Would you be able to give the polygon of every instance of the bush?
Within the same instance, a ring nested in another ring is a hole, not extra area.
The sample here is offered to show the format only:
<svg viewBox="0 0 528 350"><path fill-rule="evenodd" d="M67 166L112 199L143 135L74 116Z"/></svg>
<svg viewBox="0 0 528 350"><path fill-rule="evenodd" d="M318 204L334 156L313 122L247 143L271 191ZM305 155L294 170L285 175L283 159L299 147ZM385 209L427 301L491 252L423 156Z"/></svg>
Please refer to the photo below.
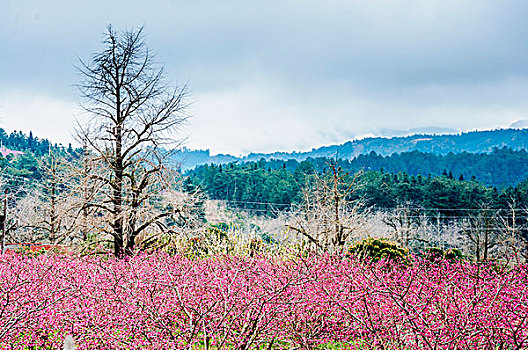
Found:
<svg viewBox="0 0 528 350"><path fill-rule="evenodd" d="M397 244L385 239L367 238L360 242L349 248L349 254L359 256L362 258L367 258L374 262L383 259L397 261L402 261L406 260L409 254L407 250L400 247Z"/></svg>
<svg viewBox="0 0 528 350"><path fill-rule="evenodd" d="M462 260L464 257L461 251L455 248L446 250L438 247L428 247L425 251L425 258L429 260L429 261L446 260L454 261L458 260Z"/></svg>

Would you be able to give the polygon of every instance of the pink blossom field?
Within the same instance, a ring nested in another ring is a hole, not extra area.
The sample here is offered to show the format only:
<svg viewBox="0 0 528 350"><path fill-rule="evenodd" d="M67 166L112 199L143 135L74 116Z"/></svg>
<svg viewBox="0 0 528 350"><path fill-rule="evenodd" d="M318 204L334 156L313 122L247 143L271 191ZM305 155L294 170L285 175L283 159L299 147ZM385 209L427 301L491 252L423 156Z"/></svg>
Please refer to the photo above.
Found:
<svg viewBox="0 0 528 350"><path fill-rule="evenodd" d="M417 260L405 266L385 262L368 263L326 255L285 259L222 256L198 259L159 254L138 256L121 260L105 257L79 257L49 254L33 257L15 254L0 256L0 349L61 349L65 336L72 335L79 349L465 349L528 349L528 265L505 268L494 264L454 263Z"/></svg>

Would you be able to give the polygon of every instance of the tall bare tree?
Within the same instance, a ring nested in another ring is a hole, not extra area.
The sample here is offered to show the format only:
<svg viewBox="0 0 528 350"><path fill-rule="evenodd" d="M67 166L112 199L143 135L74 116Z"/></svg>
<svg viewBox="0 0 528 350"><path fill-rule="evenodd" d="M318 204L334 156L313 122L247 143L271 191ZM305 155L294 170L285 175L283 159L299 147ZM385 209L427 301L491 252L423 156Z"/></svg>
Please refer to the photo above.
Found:
<svg viewBox="0 0 528 350"><path fill-rule="evenodd" d="M366 217L366 212L362 199L351 199L355 191L361 186L359 172L352 177L337 167L336 161L329 163L330 174L320 175L314 174L312 183L307 183L303 192L303 200L297 211L298 214L293 216L292 223L285 226L301 236L311 249L336 252L342 252L351 241L359 236L359 231Z"/></svg>
<svg viewBox="0 0 528 350"><path fill-rule="evenodd" d="M143 29L119 31L108 25L104 38L102 51L93 55L89 62L81 61L78 69L84 80L78 85L83 101L82 106L90 116L90 120L84 124L79 123L77 135L81 143L87 145L87 155L92 163L96 162L99 166L90 175L91 180L98 182L99 200L85 204L96 209L103 215L109 215L111 223L107 231L113 238L115 256L132 253L137 236L155 226L161 227L165 219L174 213L174 207L163 211L161 197L165 191L172 186L172 174L167 161L169 154L163 150L164 146L175 146L172 136L186 119L186 102L187 90L185 86L171 86L166 80L163 67L156 63L144 40ZM151 205L156 201L159 209L153 213L143 210L146 204Z"/></svg>
<svg viewBox="0 0 528 350"><path fill-rule="evenodd" d="M507 202L508 208L505 210L501 210L497 216L497 220L498 226L502 231L504 237L505 249L502 254L506 256L511 255L517 263L528 260L528 241L527 237L528 227L526 214L528 211L524 208L520 208L517 201L514 197L510 197Z"/></svg>
<svg viewBox="0 0 528 350"><path fill-rule="evenodd" d="M496 250L507 240L503 231L500 227L498 221L499 219L498 210L490 208L488 204L481 204L481 208L469 214L466 218L462 219L461 226L461 234L465 236L467 241L469 250L478 262L482 261L486 261L497 257Z"/></svg>

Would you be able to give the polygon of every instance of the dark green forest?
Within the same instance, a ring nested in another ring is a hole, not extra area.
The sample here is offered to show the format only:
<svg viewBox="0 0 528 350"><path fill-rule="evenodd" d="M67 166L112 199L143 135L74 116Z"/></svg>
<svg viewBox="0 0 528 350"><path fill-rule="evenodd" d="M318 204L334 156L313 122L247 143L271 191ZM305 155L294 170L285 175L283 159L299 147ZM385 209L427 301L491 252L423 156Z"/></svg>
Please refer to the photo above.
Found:
<svg viewBox="0 0 528 350"><path fill-rule="evenodd" d="M416 151L398 153L388 156L379 155L374 152L364 155L360 155L351 160L336 159L337 165L347 172L354 173L360 170L384 171L391 173L405 173L409 175L435 176L446 175L462 180L468 180L475 179L486 185L501 188L514 186L528 178L528 152L523 149L516 151L506 147L493 149L491 153L472 153L466 152L441 155ZM301 163L295 160L260 160L257 164L262 167L274 170L284 167L291 172L300 171L304 168L314 168L318 173L329 167L330 158L309 158ZM199 174L203 171L201 166L190 173ZM242 164L234 162L233 164Z"/></svg>
<svg viewBox="0 0 528 350"><path fill-rule="evenodd" d="M381 209L392 209L405 205L450 215L479 207L506 208L512 203L519 208L528 207L528 153L525 149L515 150L505 148L495 148L489 153L449 153L444 155L414 151L384 156L371 152L349 160L322 158L309 158L303 161L289 160L273 160L242 163L234 162L223 165L203 165L187 173L188 179L185 186L189 191L199 186L211 199L225 200L233 207L251 210L260 214L272 213L281 210L290 210L292 206L301 202L304 188L314 181L315 176L324 177L329 175L329 165L334 164L342 175L346 186L352 186L348 200L360 199L369 207ZM0 128L0 142L9 149L24 151L23 155L0 158L0 164L5 181L10 188L21 187L43 179L46 160L50 153L65 160L77 158L82 150L51 143L47 140L17 132L9 134Z"/></svg>
<svg viewBox="0 0 528 350"><path fill-rule="evenodd" d="M459 215L466 210L484 207L491 208L508 208L510 202L519 207L528 207L528 181L526 175L521 182L519 175L511 170L505 171L505 175L511 174L510 182L517 182L515 186L503 186L499 188L484 184L471 174L479 174L492 168L498 172L508 166L526 172L528 154L524 151L496 150L491 154L468 154L438 156L416 152L388 157L383 157L373 154L359 157L352 161L337 161L336 165L344 180L344 187L351 186L349 200L361 199L366 206L381 209L393 209L400 206L409 206L447 215ZM289 210L292 205L301 203L303 189L313 181L315 176L324 177L330 175L329 166L333 160L320 158L303 161L266 161L238 164L200 166L188 174L194 184L201 187L210 198L228 201L234 207L265 213L271 213L277 210ZM456 173L443 167L449 164L461 164ZM420 175L422 169L435 169L435 174ZM370 168L360 167L369 159ZM410 171L393 171L402 168ZM462 164L468 164L465 169Z"/></svg>
<svg viewBox="0 0 528 350"><path fill-rule="evenodd" d="M0 128L0 140L3 146L8 149L25 152L23 154L15 156L11 155L4 157L0 156L0 168L7 188L14 192L23 187L27 189L33 186L36 181L40 181L46 175L43 166L51 151L55 156L68 160L78 158L82 149L73 149L70 143L67 148L60 144L53 144L48 140L34 137L32 132L27 135L19 131L14 131L8 134L4 129Z"/></svg>
<svg viewBox="0 0 528 350"><path fill-rule="evenodd" d="M3 146L9 149L14 150L29 152L38 157L39 156L49 153L50 144L49 140L41 139L34 137L32 131L27 135L20 131L14 131L8 134L4 129L0 128L0 140ZM53 145L56 147L58 145Z"/></svg>

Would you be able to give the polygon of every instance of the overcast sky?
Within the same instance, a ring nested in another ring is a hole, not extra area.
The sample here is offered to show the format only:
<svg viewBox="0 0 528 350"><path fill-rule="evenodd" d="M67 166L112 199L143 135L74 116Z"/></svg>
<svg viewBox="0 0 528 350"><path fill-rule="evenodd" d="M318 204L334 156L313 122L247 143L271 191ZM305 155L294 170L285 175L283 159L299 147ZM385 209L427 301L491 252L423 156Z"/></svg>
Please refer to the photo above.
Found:
<svg viewBox="0 0 528 350"><path fill-rule="evenodd" d="M528 119L528 1L451 0L367 1L340 0L310 1L269 0L265 1L157 1L48 1L0 0L0 126L9 131L20 130L63 143L70 142L79 101L74 85L80 79L74 68L78 58L87 59L101 48L101 39L107 23L119 28L135 28L144 24L147 43L164 65L172 83L189 83L193 116L179 137L188 137L187 147L209 149L214 153L244 154L250 152L305 150L368 135L395 135L401 130L434 126L457 130L485 129L508 126L515 121Z"/></svg>

